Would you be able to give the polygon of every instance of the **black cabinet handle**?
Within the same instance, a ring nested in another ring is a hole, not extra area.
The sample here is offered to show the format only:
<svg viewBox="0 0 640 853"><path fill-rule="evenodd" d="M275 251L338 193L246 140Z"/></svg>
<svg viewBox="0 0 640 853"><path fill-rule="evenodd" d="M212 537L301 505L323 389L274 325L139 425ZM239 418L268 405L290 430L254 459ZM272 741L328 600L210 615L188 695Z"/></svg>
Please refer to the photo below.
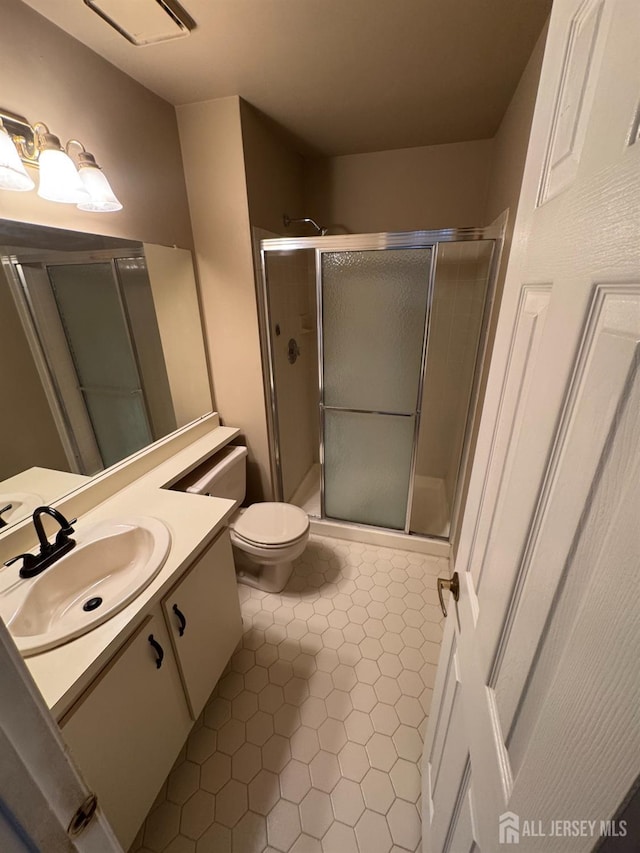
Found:
<svg viewBox="0 0 640 853"><path fill-rule="evenodd" d="M183 636L186 626L186 619L183 613L179 609L177 604L174 604L172 609L179 621L179 636Z"/></svg>
<svg viewBox="0 0 640 853"><path fill-rule="evenodd" d="M154 639L153 634L150 634L148 638L149 643L154 649L157 655L156 662L156 666L158 669L161 667L164 656L164 652L160 644Z"/></svg>

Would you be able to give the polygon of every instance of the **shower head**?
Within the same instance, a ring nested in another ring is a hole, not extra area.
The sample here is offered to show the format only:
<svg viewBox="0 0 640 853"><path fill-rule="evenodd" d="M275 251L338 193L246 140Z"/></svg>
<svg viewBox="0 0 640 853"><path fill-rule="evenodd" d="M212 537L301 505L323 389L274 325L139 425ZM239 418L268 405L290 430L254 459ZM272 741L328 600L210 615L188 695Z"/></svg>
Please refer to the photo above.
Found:
<svg viewBox="0 0 640 853"><path fill-rule="evenodd" d="M309 218L302 218L292 219L285 213L283 216L283 224L287 227L294 223L308 223L312 225L317 231L320 236L325 236L327 232L327 228L319 226L313 219Z"/></svg>

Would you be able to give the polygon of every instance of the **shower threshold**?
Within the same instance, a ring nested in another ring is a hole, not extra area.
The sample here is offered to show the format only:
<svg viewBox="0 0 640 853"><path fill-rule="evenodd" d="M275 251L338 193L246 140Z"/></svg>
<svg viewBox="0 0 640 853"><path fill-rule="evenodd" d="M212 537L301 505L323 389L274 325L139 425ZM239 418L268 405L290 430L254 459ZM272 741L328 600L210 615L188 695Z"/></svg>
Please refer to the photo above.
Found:
<svg viewBox="0 0 640 853"><path fill-rule="evenodd" d="M385 547L399 548L438 557L449 558L450 546L446 539L418 534L411 534L331 519L321 519L320 482L320 465L316 463L310 468L289 502L302 508L310 516L310 528L312 533Z"/></svg>

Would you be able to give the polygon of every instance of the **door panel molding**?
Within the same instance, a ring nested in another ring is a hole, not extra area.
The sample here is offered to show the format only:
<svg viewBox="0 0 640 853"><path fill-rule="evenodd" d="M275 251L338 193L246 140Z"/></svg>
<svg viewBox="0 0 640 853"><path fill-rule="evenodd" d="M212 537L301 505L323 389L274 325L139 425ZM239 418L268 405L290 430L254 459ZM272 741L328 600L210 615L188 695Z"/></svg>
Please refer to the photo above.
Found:
<svg viewBox="0 0 640 853"><path fill-rule="evenodd" d="M637 416L640 411L640 346L636 346L627 381L602 456L598 472L567 559L550 614L509 733L508 746L514 772L519 772L527 745L527 740L535 726L560 666L565 665L566 656L561 650L569 647L591 601L598 598L596 590L600 577L606 577L609 583L609 594L638 598L638 591L630 588L637 585L637 576L622 588L613 577L623 562L636 562L640 553L640 543L622 554L618 541L624 528L623 517L628 514L627 505L638 507L630 480L638 476L640 457L637 447ZM611 654L607 678L628 678L630 670L623 668L620 653ZM628 635L627 647L633 647L637 631Z"/></svg>
<svg viewBox="0 0 640 853"><path fill-rule="evenodd" d="M456 803L454 807L452 817L442 849L442 853L471 853L476 847L477 842L473 820L472 798L471 791L471 767L469 755L467 759L464 769Z"/></svg>
<svg viewBox="0 0 640 853"><path fill-rule="evenodd" d="M432 778L431 799L435 796L446 742L449 732L456 700L459 696L461 688L460 676L457 659L457 647L456 636L454 635L449 652L445 672L445 678L442 696L431 742L431 747L428 752Z"/></svg>
<svg viewBox="0 0 640 853"><path fill-rule="evenodd" d="M479 592L487 556L503 492L503 485L508 478L509 463L514 450L515 439L521 427L529 389L536 364L552 291L552 283L539 284L526 284L522 287L509 349L507 363L481 496L478 515L469 553L473 555L481 554L480 560L471 560L470 571L474 581L476 597ZM491 511L484 507L494 507Z"/></svg>
<svg viewBox="0 0 640 853"><path fill-rule="evenodd" d="M638 507L640 503L640 448L636 439L640 398L636 349L633 390L622 413L594 516L598 524L590 523L576 552L575 567L564 590L564 601L548 637L531 684L527 708L523 709L511 750L520 765L510 806L522 815L528 813L546 821L557 815L580 814L603 820L612 818L637 777L637 757L640 746L637 697L637 662L640 655L640 586L636 578L640 548L637 537ZM592 850L592 839L584 839L571 850ZM570 767L571 785L561 784L566 778Z"/></svg>
<svg viewBox="0 0 640 853"><path fill-rule="evenodd" d="M597 484L602 476L602 461L617 426L616 418L630 391L630 377L635 374L638 343L640 336L640 285L602 284L595 288L573 373L565 397L565 403L523 553L487 683L495 690L497 707L504 731L510 731L536 655L538 638L553 618L557 600L556 593L561 582L581 519L589 511ZM520 606L524 598L529 603L525 609Z"/></svg>
<svg viewBox="0 0 640 853"><path fill-rule="evenodd" d="M607 17L604 12L605 0L585 0L571 20L568 31L561 77L553 111L554 115L550 133L537 206L541 206L571 185L578 171L590 113L593 102L598 71L604 48Z"/></svg>

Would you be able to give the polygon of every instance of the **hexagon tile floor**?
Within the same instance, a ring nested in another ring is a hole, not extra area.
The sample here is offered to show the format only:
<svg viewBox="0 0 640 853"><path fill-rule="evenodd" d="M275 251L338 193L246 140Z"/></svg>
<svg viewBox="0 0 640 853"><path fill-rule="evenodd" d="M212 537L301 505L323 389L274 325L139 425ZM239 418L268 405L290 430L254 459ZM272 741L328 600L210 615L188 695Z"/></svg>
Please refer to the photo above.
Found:
<svg viewBox="0 0 640 853"><path fill-rule="evenodd" d="M419 850L421 834L419 811L421 749L442 635L442 614L437 604L436 575L448 569L445 559L318 536L312 536L283 594L275 595L239 586L245 634L174 767L132 849L144 853L392 853Z"/></svg>

